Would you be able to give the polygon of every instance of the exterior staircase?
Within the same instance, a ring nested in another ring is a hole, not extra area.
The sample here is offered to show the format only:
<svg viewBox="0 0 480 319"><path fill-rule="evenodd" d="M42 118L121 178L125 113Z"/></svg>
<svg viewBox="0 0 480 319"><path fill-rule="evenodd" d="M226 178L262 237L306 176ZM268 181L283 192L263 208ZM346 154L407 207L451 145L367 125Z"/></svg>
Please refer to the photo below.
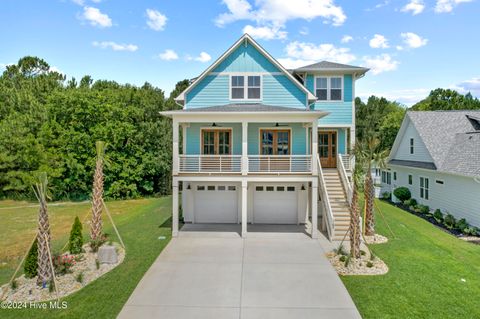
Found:
<svg viewBox="0 0 480 319"><path fill-rule="evenodd" d="M333 241L339 241L343 239L349 227L350 219L350 215L347 198L341 178L337 169L323 169L323 175L333 217L334 226L334 230L330 240ZM344 239L348 241L348 238Z"/></svg>

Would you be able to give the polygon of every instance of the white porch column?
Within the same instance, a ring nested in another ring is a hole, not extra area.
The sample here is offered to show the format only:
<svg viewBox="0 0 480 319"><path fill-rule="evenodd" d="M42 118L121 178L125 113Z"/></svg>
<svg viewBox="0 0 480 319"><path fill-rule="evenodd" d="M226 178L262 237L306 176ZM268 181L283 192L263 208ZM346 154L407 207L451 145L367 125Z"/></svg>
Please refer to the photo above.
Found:
<svg viewBox="0 0 480 319"><path fill-rule="evenodd" d="M355 125L352 125L350 129L350 136L349 134L350 146L352 150L353 150L355 146L355 136L356 134ZM349 151L348 149L347 151Z"/></svg>
<svg viewBox="0 0 480 319"><path fill-rule="evenodd" d="M311 206L311 226L312 228L311 233L311 237L314 239L318 238L318 206L318 180L314 180L312 183L312 187Z"/></svg>
<svg viewBox="0 0 480 319"><path fill-rule="evenodd" d="M178 175L179 169L179 124L178 120L174 119L173 120L173 136L172 140L173 142L172 161L173 165L172 172L173 176Z"/></svg>
<svg viewBox="0 0 480 319"><path fill-rule="evenodd" d="M247 175L248 173L248 122L242 122L242 171L242 175Z"/></svg>
<svg viewBox="0 0 480 319"><path fill-rule="evenodd" d="M317 157L318 155L318 122L319 121L316 120L312 121L312 151L311 149L312 157L312 174L316 176L318 173Z"/></svg>
<svg viewBox="0 0 480 319"><path fill-rule="evenodd" d="M178 236L179 226L179 193L178 180L175 178L173 178L172 185L172 237L176 237Z"/></svg>
<svg viewBox="0 0 480 319"><path fill-rule="evenodd" d="M242 230L241 233L242 237L246 237L247 233L247 195L248 197L247 181L243 180L242 183L241 204L241 226Z"/></svg>

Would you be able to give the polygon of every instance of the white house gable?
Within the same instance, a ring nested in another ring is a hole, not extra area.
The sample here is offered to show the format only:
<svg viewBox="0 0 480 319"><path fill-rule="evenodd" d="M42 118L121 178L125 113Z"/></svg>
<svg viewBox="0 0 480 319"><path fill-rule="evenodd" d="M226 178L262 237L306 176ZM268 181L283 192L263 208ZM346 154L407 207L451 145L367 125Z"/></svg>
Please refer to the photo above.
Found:
<svg viewBox="0 0 480 319"><path fill-rule="evenodd" d="M411 121L407 121L404 125L406 125L403 134L398 142L397 148L393 150L395 152L391 155L390 159L410 161L429 162L433 162L433 160L418 132L415 127Z"/></svg>

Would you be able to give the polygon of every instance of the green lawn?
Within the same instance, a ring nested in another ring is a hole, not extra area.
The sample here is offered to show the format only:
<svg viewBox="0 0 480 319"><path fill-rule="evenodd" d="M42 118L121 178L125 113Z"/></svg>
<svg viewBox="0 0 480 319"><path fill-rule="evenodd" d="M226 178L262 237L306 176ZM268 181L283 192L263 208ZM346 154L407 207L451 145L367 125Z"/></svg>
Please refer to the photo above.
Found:
<svg viewBox="0 0 480 319"><path fill-rule="evenodd" d="M113 270L79 291L64 299L68 304L68 310L0 310L0 318L115 318L146 271L169 241L171 233L171 197L163 198L107 202L119 231L126 246L127 254L123 263ZM17 255L21 255L18 244L7 237L14 236L17 240L30 241L31 237L30 228L34 227L35 208L18 209L13 215L10 209L0 210L0 217L2 221L0 225L0 247L4 257L10 260ZM50 208L53 234L55 239L52 245L58 249L63 246L75 215L83 216L89 210L89 204L84 204L63 206ZM9 262L0 269L1 282L7 282L15 267ZM5 202L0 202L0 208L9 206L15 207L20 205ZM115 236L109 223L105 222L105 231ZM17 221L22 218L28 220L23 225ZM159 240L159 236L166 236L166 240ZM88 235L88 228L83 232Z"/></svg>
<svg viewBox="0 0 480 319"><path fill-rule="evenodd" d="M390 271L385 276L350 276L342 278L354 301L364 318L480 318L480 246L467 243L448 234L422 219L401 210L384 202L378 202L381 210L396 236L392 238L383 219L377 214L377 232L390 238L387 244L371 246L372 250L389 265Z"/></svg>

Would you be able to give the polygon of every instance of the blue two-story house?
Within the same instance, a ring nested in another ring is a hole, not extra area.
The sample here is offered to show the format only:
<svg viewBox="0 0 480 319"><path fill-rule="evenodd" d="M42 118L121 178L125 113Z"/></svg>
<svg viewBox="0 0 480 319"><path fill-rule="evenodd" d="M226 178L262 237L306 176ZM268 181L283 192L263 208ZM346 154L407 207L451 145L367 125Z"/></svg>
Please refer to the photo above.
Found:
<svg viewBox="0 0 480 319"><path fill-rule="evenodd" d="M355 81L363 76L369 69L324 61L288 71L246 33L197 78L175 99L184 109L161 113L173 119L173 236L179 232L179 191L181 194L184 223L214 223L237 224L243 237L247 234L249 224L305 224L315 239L320 225L332 240L341 238L348 227L348 202L350 188L347 176L351 160L348 150L353 146L355 133L354 111Z"/></svg>

